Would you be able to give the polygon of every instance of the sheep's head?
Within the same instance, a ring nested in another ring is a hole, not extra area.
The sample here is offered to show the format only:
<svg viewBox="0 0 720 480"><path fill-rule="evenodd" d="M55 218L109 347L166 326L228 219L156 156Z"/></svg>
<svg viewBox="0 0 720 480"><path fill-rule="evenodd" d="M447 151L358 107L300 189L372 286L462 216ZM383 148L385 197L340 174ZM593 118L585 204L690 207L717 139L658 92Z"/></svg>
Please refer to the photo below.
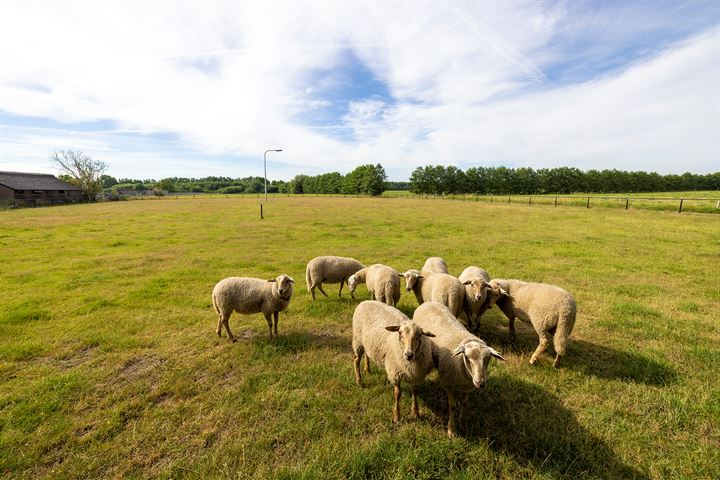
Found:
<svg viewBox="0 0 720 480"><path fill-rule="evenodd" d="M282 298L288 299L292 296L293 292L293 288L294 280L286 274L282 274L277 277L273 279L269 279L268 282L274 282L273 289L277 291L278 295Z"/></svg>
<svg viewBox="0 0 720 480"><path fill-rule="evenodd" d="M351 294L354 294L358 284L360 283L357 278L355 274L353 274L348 278L347 283Z"/></svg>
<svg viewBox="0 0 720 480"><path fill-rule="evenodd" d="M484 306L488 309L492 307L496 303L503 298L509 297L509 293L495 280L491 280L487 285L486 292L486 300Z"/></svg>
<svg viewBox="0 0 720 480"><path fill-rule="evenodd" d="M480 302L484 302L487 296L487 292L491 285L487 282L481 279L475 279L462 282L466 287L466 294L469 294L471 299Z"/></svg>
<svg viewBox="0 0 720 480"><path fill-rule="evenodd" d="M406 285L406 291L411 291L414 287L419 279L424 278L419 270L411 269L404 273L398 274L405 279Z"/></svg>
<svg viewBox="0 0 720 480"><path fill-rule="evenodd" d="M423 336L434 337L435 335L430 332L425 331L413 321L406 321L398 325L390 326L386 327L386 330L398 333L398 340L402 349L404 358L408 361L413 361L416 357L416 352L420 347Z"/></svg>
<svg viewBox="0 0 720 480"><path fill-rule="evenodd" d="M495 350L480 341L472 340L462 344L456 348L453 355L462 355L464 366L468 374L472 379L474 387L479 389L485 386L487 377L487 367L492 357L504 360L504 358Z"/></svg>

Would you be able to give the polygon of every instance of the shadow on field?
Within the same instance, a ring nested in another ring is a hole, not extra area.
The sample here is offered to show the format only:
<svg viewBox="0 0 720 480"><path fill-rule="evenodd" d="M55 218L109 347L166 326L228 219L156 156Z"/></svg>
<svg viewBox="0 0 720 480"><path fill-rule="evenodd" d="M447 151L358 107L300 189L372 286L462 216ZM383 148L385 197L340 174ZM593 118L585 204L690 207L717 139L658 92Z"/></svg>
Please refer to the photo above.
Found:
<svg viewBox="0 0 720 480"><path fill-rule="evenodd" d="M288 331L271 340L267 335L260 335L253 337L251 341L261 351L275 356L292 354L314 349L322 349L326 348L330 349L346 351L350 351L350 343L347 338L329 333L317 333L301 331Z"/></svg>
<svg viewBox="0 0 720 480"><path fill-rule="evenodd" d="M487 441L489 448L511 456L521 465L566 478L594 477L609 478L648 478L646 474L618 461L617 456L607 443L588 432L580 425L572 412L563 406L561 399L536 385L507 376L497 376L492 378L484 390L470 394L466 414L467 419L466 430L462 435L469 441ZM425 388L419 389L418 393L428 408L443 420L445 428L448 416L445 394L437 382L430 382Z"/></svg>
<svg viewBox="0 0 720 480"><path fill-rule="evenodd" d="M619 350L581 340L575 340L571 335L568 345L566 355L563 359L561 368L577 371L587 375L605 379L628 381L656 386L663 386L675 383L677 378L675 371L670 366L636 353ZM484 324L480 335L488 344L498 349L502 353L510 352L520 355L525 355L529 358L536 348L538 343L538 337L532 328L516 321L517 335L516 340L510 340L507 328L497 325L493 329ZM542 356L540 362L551 363L555 356L555 352L552 346Z"/></svg>

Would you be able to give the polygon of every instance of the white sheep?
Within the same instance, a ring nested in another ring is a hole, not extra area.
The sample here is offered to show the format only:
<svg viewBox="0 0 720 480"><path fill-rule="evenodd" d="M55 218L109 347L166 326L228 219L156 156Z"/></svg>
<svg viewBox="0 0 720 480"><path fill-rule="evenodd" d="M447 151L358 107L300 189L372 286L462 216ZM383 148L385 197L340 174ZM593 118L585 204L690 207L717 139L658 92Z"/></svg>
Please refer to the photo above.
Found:
<svg viewBox="0 0 720 480"><path fill-rule="evenodd" d="M221 280L215 286L212 293L212 300L213 306L219 317L216 333L221 338L222 326L226 330L231 341L236 341L229 327L229 319L233 311L243 314L249 314L262 312L266 319L270 332L270 337L278 335L277 326L280 311L285 310L289 304L293 293L294 280L289 276L282 274L274 279L264 280L256 278L242 277L232 277Z"/></svg>
<svg viewBox="0 0 720 480"><path fill-rule="evenodd" d="M528 363L535 364L538 358L547 348L550 335L554 335L553 340L556 356L553 366L557 368L566 352L567 341L572 331L576 318L576 302L572 295L564 289L549 284L523 282L518 280L492 279L490 285L500 289L501 294L496 303L509 320L509 328L511 336L515 336L515 328L514 321L516 317L522 321L532 325L539 337L539 344Z"/></svg>
<svg viewBox="0 0 720 480"><path fill-rule="evenodd" d="M365 283L367 288L370 293L373 300L377 300L392 306L396 305L399 300L401 295L400 278L399 273L393 268L380 264L375 264L358 271L348 278L348 288L353 296L358 284Z"/></svg>
<svg viewBox="0 0 720 480"><path fill-rule="evenodd" d="M468 393L483 388L487 381L487 367L492 357L505 360L498 352L484 343L481 339L467 331L446 306L436 302L426 302L416 309L412 320L423 329L437 332L432 341L433 360L438 371L439 380L447 395L449 416L447 432L449 438L455 438L459 426L463 426Z"/></svg>
<svg viewBox="0 0 720 480"><path fill-rule="evenodd" d="M439 257L430 257L426 259L426 260L421 270L422 272L442 273L449 274L449 270L446 262L443 258Z"/></svg>
<svg viewBox="0 0 720 480"><path fill-rule="evenodd" d="M362 387L360 368L361 359L365 354L365 371L369 374L369 360L372 360L385 369L388 380L394 385L394 398L393 421L400 422L400 412L401 382L407 382L410 386L412 397L412 414L419 416L416 394L416 388L433 368L431 342L423 337L434 337L431 332L420 328L399 310L378 301L363 301L356 308L353 314L353 332L352 343L356 384Z"/></svg>
<svg viewBox="0 0 720 480"><path fill-rule="evenodd" d="M315 300L315 288L317 287L323 295L328 296L321 285L324 283L340 283L340 287L338 296L340 297L344 284L350 276L365 266L357 260L352 258L333 256L321 256L313 258L307 265L306 270L306 280L308 289L311 293L313 301Z"/></svg>
<svg viewBox="0 0 720 480"><path fill-rule="evenodd" d="M420 306L427 301L435 301L447 306L454 315L458 316L462 313L465 290L461 282L456 278L448 274L440 273L435 273L424 271L422 272L412 269L399 275L405 279L407 291L413 291Z"/></svg>
<svg viewBox="0 0 720 480"><path fill-rule="evenodd" d="M480 314L492 306L492 302L490 305L484 305L488 297L487 293L490 277L487 271L479 267L471 266L463 270L463 272L458 276L458 280L464 285L465 293L463 305L463 309L466 315L468 323L468 329L473 332L479 332L479 322Z"/></svg>

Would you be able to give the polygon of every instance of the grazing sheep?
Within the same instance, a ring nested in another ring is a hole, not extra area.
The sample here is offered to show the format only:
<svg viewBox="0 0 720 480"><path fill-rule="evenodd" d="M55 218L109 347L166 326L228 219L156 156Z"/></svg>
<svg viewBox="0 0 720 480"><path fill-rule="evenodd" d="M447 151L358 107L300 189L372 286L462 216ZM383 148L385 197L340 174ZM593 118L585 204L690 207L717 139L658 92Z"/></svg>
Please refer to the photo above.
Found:
<svg viewBox="0 0 720 480"><path fill-rule="evenodd" d="M436 302L426 302L415 310L412 320L423 329L437 332L432 341L433 359L439 375L439 380L448 397L449 418L447 432L449 439L456 436L458 425L463 426L465 422L465 409L469 393L483 387L487 380L487 367L492 357L504 360L502 356L479 338L467 331L445 306Z"/></svg>
<svg viewBox="0 0 720 480"><path fill-rule="evenodd" d="M406 280L406 291L413 291L420 305L427 301L436 301L447 306L456 317L462 313L465 290L461 282L456 278L448 274L440 273L422 272L412 269L404 273L400 274Z"/></svg>
<svg viewBox="0 0 720 480"><path fill-rule="evenodd" d="M538 358L547 348L549 341L549 336L553 333L553 344L557 355L552 366L559 367L562 358L565 354L567 341L572 331L576 318L576 302L572 295L564 289L551 285L539 283L530 283L517 280L493 279L489 284L500 289L502 293L497 301L497 305L509 319L509 328L511 336L515 336L515 328L514 321L516 317L525 323L531 323L539 337L539 344L528 363L535 364Z"/></svg>
<svg viewBox="0 0 720 480"><path fill-rule="evenodd" d="M241 314L263 313L268 324L271 338L278 335L277 326L280 311L285 310L289 304L293 293L294 280L289 276L282 274L274 279L267 280L245 277L231 277L222 280L215 285L212 294L212 300L213 306L219 318L216 332L220 338L223 325L231 341L236 341L230 329L228 322L233 310Z"/></svg>
<svg viewBox="0 0 720 480"><path fill-rule="evenodd" d="M476 333L479 331L479 321L481 309L484 312L488 308L483 308L486 300L490 277L487 271L479 267L473 266L469 266L459 275L458 279L465 287L465 293L463 305L463 309L467 318L469 330Z"/></svg>
<svg viewBox="0 0 720 480"><path fill-rule="evenodd" d="M449 270L446 262L443 258L439 257L430 257L426 259L426 260L421 270L422 272L442 273L449 274Z"/></svg>
<svg viewBox="0 0 720 480"><path fill-rule="evenodd" d="M393 422L400 422L400 401L401 393L400 384L404 381L410 385L412 397L412 414L419 416L416 394L416 386L421 383L433 367L431 344L424 336L433 337L433 334L420 328L399 310L378 301L363 301L356 308L353 315L353 334L352 343L356 384L362 387L360 364L363 354L365 355L365 371L369 374L369 360L373 360L385 369L388 379L394 386Z"/></svg>
<svg viewBox="0 0 720 480"><path fill-rule="evenodd" d="M373 299L387 304L393 307L399 300L401 295L400 280L399 273L393 268L380 264L375 264L358 271L348 278L348 286L352 296L359 283L365 283Z"/></svg>
<svg viewBox="0 0 720 480"><path fill-rule="evenodd" d="M325 282L332 283L340 283L339 298L341 295L342 289L344 284L351 275L365 267L364 265L355 259L335 256L321 256L313 258L307 265L306 270L306 276L307 288L311 293L313 301L315 300L315 288L317 287L323 295L328 296L321 285Z"/></svg>

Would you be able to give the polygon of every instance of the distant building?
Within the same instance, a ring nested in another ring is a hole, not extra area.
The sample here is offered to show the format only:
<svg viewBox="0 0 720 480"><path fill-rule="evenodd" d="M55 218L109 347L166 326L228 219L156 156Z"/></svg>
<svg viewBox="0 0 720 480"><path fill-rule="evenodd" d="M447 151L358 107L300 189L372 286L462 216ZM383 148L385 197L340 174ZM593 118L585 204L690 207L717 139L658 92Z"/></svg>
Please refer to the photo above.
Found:
<svg viewBox="0 0 720 480"><path fill-rule="evenodd" d="M63 203L74 203L82 201L83 197L81 188L62 181L50 174L44 174L0 171L0 202L18 205L49 205Z"/></svg>

